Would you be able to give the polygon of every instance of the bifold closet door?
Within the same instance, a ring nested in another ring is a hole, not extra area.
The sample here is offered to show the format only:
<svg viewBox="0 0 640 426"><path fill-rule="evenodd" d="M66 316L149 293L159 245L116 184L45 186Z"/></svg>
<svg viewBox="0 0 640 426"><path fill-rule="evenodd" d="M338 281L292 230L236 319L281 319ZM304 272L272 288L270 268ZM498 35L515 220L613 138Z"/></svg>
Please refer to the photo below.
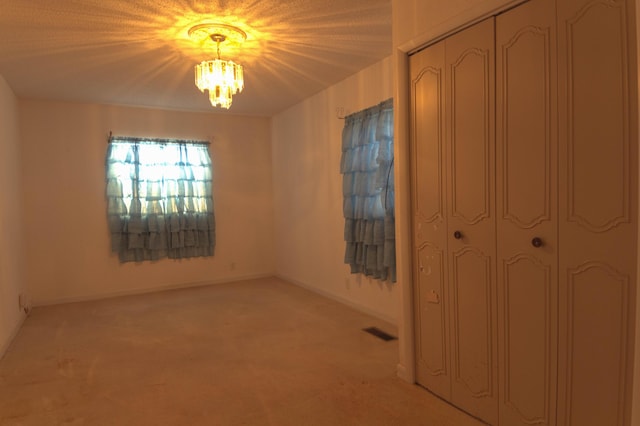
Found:
<svg viewBox="0 0 640 426"><path fill-rule="evenodd" d="M464 410L493 424L497 422L497 359L495 253L496 249L495 206L494 19L492 18L450 37L415 54L410 58L412 93L411 137L412 141L412 179L414 224L414 293L417 381Z"/></svg>
<svg viewBox="0 0 640 426"><path fill-rule="evenodd" d="M451 401L464 410L492 424L496 424L498 417L498 400L496 290L496 227L495 204L495 92L494 19L490 18L452 36L445 40L446 92L445 108L447 183L449 294L449 328L451 355Z"/></svg>
<svg viewBox="0 0 640 426"><path fill-rule="evenodd" d="M637 79L635 45L634 2L621 0L560 0L558 4L559 109L560 167L560 234L559 399L558 425L628 425L630 421L632 370L633 325L636 297L638 160L637 135Z"/></svg>
<svg viewBox="0 0 640 426"><path fill-rule="evenodd" d="M416 353L416 381L445 399L450 400L451 379L447 329L448 320L447 315L447 290L448 274L446 265L447 247L447 225L445 187L444 106L444 41L420 51L410 57L411 93L411 137L413 222L414 294L414 314Z"/></svg>
<svg viewBox="0 0 640 426"><path fill-rule="evenodd" d="M557 167L557 93L555 0L532 0L496 18L496 104L497 185L498 287L500 406L500 425L556 425L558 264Z"/></svg>

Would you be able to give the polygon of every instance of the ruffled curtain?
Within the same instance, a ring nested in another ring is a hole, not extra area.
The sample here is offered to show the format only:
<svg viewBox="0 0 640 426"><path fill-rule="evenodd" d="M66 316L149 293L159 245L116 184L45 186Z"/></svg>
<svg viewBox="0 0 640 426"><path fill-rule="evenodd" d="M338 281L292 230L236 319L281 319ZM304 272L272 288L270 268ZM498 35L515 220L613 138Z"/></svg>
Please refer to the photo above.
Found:
<svg viewBox="0 0 640 426"><path fill-rule="evenodd" d="M113 137L108 147L106 163L106 187L107 209L112 251L118 254L121 262L152 260L164 258L185 258L205 256L213 256L215 244L215 223L212 193L212 167L207 145L203 143L184 141Z"/></svg>
<svg viewBox="0 0 640 426"><path fill-rule="evenodd" d="M341 173L343 174L343 209L345 221L344 238L346 242L345 263L351 265L351 273L361 273L382 280L396 281L395 252L394 184L393 171L393 100L389 99L375 106L346 117L342 137Z"/></svg>

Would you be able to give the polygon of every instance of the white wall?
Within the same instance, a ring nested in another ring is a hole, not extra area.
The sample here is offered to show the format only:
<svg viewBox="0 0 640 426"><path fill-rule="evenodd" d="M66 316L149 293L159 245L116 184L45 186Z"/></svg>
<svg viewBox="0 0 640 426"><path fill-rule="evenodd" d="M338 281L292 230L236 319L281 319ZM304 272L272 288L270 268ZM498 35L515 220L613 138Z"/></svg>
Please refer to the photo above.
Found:
<svg viewBox="0 0 640 426"><path fill-rule="evenodd" d="M404 52L423 46L426 42L442 37L455 30L491 15L506 8L511 7L527 0L449 0L445 1L431 0L392 0L393 26L393 44L396 48L401 47Z"/></svg>
<svg viewBox="0 0 640 426"><path fill-rule="evenodd" d="M399 299L396 285L373 280L358 274L353 276L343 261L344 255L342 200L342 177L340 173L341 137L344 121L337 118L336 108L341 108L348 114L373 106L392 96L392 58L388 58L309 98L272 118L273 171L276 248L276 271L279 276L323 294L337 299L394 323L397 321Z"/></svg>
<svg viewBox="0 0 640 426"><path fill-rule="evenodd" d="M269 118L235 116L210 113L192 113L91 104L30 100L19 100L19 108L25 205L24 212L27 271L27 283L35 304L45 304L156 290L164 288L213 283L274 274L270 127ZM214 181L213 187L217 232L215 257L120 264L116 255L111 253L106 218L105 185L105 156L109 131L120 135L211 140Z"/></svg>
<svg viewBox="0 0 640 426"><path fill-rule="evenodd" d="M24 319L24 313L20 308L18 302L18 295L25 292L24 279L23 275L24 267L22 228L22 209L20 169L20 162L17 99L4 79L0 74L0 231L0 359L5 352L11 340Z"/></svg>

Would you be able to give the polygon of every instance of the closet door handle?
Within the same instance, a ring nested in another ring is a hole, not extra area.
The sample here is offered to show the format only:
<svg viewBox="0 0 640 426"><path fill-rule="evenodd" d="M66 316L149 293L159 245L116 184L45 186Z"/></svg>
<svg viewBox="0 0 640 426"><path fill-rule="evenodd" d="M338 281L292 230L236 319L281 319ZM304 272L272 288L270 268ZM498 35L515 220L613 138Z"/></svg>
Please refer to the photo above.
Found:
<svg viewBox="0 0 640 426"><path fill-rule="evenodd" d="M542 246L543 244L543 243L542 239L538 237L534 237L531 241L531 243L534 247L538 248Z"/></svg>
<svg viewBox="0 0 640 426"><path fill-rule="evenodd" d="M454 238L459 240L460 239L462 238L462 233L459 231L455 231L453 234Z"/></svg>

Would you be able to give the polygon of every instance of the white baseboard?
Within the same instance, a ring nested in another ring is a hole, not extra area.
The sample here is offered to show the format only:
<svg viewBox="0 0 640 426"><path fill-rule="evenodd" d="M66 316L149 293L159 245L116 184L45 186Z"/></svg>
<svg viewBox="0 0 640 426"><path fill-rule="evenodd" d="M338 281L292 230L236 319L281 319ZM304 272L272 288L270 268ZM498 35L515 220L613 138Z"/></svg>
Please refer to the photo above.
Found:
<svg viewBox="0 0 640 426"><path fill-rule="evenodd" d="M398 363L397 366L396 370L397 372L397 376L401 379L409 383L415 383L415 378L402 363Z"/></svg>
<svg viewBox="0 0 640 426"><path fill-rule="evenodd" d="M2 360L12 342L18 333L22 326L27 316L25 313L21 313L19 320L10 334L7 340L0 345L0 360Z"/></svg>
<svg viewBox="0 0 640 426"><path fill-rule="evenodd" d="M35 299L33 303L33 307L56 305L60 304L82 302L98 300L118 297L145 294L171 290L191 288L242 281L256 279L274 277L274 273L265 273L263 274L254 274L230 277L223 278L216 280L164 285L150 288L134 289L103 293L92 295L66 297L53 299L45 299L43 300Z"/></svg>
<svg viewBox="0 0 640 426"><path fill-rule="evenodd" d="M274 275L278 278L296 285L328 298L346 305L358 311L372 316L384 321L397 328L398 325L396 320L359 303L347 299L297 280L282 274Z"/></svg>

